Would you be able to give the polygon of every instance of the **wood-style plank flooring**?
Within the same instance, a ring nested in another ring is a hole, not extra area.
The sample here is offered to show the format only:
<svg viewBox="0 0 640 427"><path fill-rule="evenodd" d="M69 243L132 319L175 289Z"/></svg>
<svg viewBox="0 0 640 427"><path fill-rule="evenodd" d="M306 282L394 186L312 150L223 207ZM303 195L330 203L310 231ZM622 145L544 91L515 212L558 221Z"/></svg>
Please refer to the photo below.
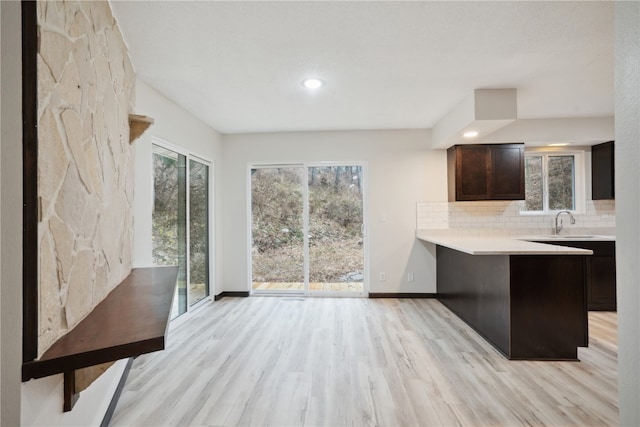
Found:
<svg viewBox="0 0 640 427"><path fill-rule="evenodd" d="M579 350L580 362L544 362L508 361L465 324L434 299L402 299L251 297L247 298L226 298L207 305L171 327L167 350L136 359L111 422L112 426L506 426L533 425L562 426L618 426L616 313L590 313L590 347Z"/></svg>

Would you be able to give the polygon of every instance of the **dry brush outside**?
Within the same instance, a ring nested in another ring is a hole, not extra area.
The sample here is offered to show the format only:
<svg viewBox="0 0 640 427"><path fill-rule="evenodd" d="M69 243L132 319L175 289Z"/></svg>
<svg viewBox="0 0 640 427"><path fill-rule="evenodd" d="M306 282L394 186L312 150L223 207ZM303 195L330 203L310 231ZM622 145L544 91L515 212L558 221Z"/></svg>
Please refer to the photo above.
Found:
<svg viewBox="0 0 640 427"><path fill-rule="evenodd" d="M309 236L310 282L362 282L363 262L361 227L362 221L361 168L348 166L314 167L308 169L309 201ZM252 171L252 265L254 282L303 282L303 252L304 236L302 216L303 206L302 168L274 168L270 169L256 169Z"/></svg>

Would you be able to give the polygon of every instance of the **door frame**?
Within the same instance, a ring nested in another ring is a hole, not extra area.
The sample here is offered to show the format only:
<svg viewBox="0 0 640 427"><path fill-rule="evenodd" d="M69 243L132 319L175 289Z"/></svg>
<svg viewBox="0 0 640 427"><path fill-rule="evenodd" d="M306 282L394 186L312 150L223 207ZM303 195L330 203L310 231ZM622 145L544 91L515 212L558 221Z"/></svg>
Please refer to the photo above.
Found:
<svg viewBox="0 0 640 427"><path fill-rule="evenodd" d="M246 184L247 192L246 204L247 208L247 216L246 220L247 228L247 239L246 244L248 280L247 287L250 295L275 296L273 295L332 297L368 297L370 287L369 244L368 221L368 161L315 161L313 162L248 162L246 173L247 180ZM362 170L362 180L361 185L363 214L362 219L363 259L363 292L323 291L309 291L309 241L308 237L309 221L309 202L308 171L310 167L333 167L335 166L360 166ZM303 185L303 220L304 240L304 287L303 291L279 290L254 290L252 286L252 197L251 170L263 168L297 168L303 168L304 172L305 185Z"/></svg>

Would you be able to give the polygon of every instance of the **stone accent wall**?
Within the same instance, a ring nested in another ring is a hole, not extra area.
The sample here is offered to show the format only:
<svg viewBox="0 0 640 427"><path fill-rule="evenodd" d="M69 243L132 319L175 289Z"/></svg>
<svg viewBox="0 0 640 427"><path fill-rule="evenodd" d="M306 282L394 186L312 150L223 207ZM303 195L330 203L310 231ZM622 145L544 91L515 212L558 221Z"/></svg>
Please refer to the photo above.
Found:
<svg viewBox="0 0 640 427"><path fill-rule="evenodd" d="M38 57L38 188L40 208L39 237L39 265L39 355L81 320L117 285L131 272L133 227L134 149L129 143L128 115L133 112L135 83L135 74L122 36L106 1L38 1L39 48Z"/></svg>

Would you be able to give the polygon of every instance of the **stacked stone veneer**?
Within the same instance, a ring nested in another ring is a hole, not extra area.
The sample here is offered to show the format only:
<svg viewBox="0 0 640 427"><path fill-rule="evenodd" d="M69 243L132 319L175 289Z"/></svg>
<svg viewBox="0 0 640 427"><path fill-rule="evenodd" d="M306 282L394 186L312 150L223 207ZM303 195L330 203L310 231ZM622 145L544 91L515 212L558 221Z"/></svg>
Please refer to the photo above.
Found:
<svg viewBox="0 0 640 427"><path fill-rule="evenodd" d="M39 239L39 328L38 351L39 355L81 320L117 285L130 273L132 256L134 167L133 149L129 143L128 116L133 110L135 75L123 38L113 17L108 2L94 1L39 1L37 5L39 31L38 76L38 189L40 206Z"/></svg>
<svg viewBox="0 0 640 427"><path fill-rule="evenodd" d="M485 229L493 233L499 230L511 234L520 234L524 232L548 234L552 232L554 224L555 215L520 214L521 201L477 201L473 202L417 202L417 229L448 229L460 230L467 234L471 228L481 233ZM615 228L615 200L587 200L584 212L574 215L577 223L571 226L565 218L565 230L586 231L597 233L610 232Z"/></svg>

